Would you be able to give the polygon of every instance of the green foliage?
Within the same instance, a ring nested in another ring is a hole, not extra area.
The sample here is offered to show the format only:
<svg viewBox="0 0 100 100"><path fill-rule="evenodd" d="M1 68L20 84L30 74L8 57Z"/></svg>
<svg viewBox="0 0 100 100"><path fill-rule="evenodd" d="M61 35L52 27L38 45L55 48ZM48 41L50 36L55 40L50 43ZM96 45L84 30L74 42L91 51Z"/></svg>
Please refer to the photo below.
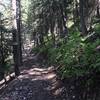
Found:
<svg viewBox="0 0 100 100"><path fill-rule="evenodd" d="M10 67L11 67L11 63L10 60L6 60L3 64L3 66L0 66L4 68L2 68L3 70L4 71L9 71Z"/></svg>
<svg viewBox="0 0 100 100"><path fill-rule="evenodd" d="M100 34L100 24L96 24L94 28L94 31L98 34Z"/></svg>
<svg viewBox="0 0 100 100"><path fill-rule="evenodd" d="M31 1L29 12L29 18L28 16L29 24L30 25L31 25L34 27L33 32L33 33L37 35L41 33L44 39L43 41L44 42L46 41L46 43L44 43L44 45L37 47L32 50L35 52L39 52L43 54L46 54L48 59L46 59L48 64L51 65L60 66L60 68L59 73L60 73L62 77L77 76L81 76L85 74L89 73L94 70L95 70L99 71L100 61L100 56L99 52L94 49L99 45L100 45L100 40L98 40L98 35L100 32L100 24L95 24L93 27L94 29L89 30L89 35L87 32L86 37L84 31L84 37L79 36L82 35L79 31L82 30L80 27L80 23L81 24L79 19L80 14L77 11L81 10L78 8L81 8L77 0L75 1L71 0L65 1L67 0L59 0L51 1L45 0L42 2L41 0L35 1L37 0ZM91 23L88 25L86 25L87 31L88 29L88 28L92 27L92 15L87 16L92 6L90 6L87 12L84 21L85 19L86 24ZM63 35L64 30L63 29L64 27L68 27L69 34L66 35L67 39L66 40L59 37L59 35ZM47 38L46 36L49 36L49 34L53 36L49 37L48 37L47 41L46 40L45 38ZM87 11L84 9L85 5L83 5L83 12ZM88 4L91 2L84 2L84 4ZM73 21L73 17L75 17L74 23L71 21ZM57 46L55 45L56 43L61 45ZM54 40L50 39L51 37L55 39ZM82 14L84 18L84 16L86 14ZM55 32L55 27L56 29L57 32ZM32 13L33 11L34 9L34 13ZM84 30L84 27L82 27L83 28ZM73 14L74 11L74 15ZM75 16L76 14L76 18ZM65 26L64 24L65 22ZM34 31L35 29L35 33ZM93 40L92 38L93 36Z"/></svg>
<svg viewBox="0 0 100 100"><path fill-rule="evenodd" d="M11 54L11 46L9 44L10 40L8 36L7 35L8 30L7 30L3 24L3 20L1 20L2 22L0 25L0 73L3 73L10 68L10 62L9 57Z"/></svg>
<svg viewBox="0 0 100 100"><path fill-rule="evenodd" d="M81 76L85 74L89 73L95 69L98 70L100 70L100 56L99 52L95 51L95 48L100 44L100 40L96 40L96 42L92 43L88 43L82 40L84 40L81 36L80 38L79 32L73 32L75 33L71 33L66 43L62 43L62 45L61 46L56 48L52 47L51 48L49 43L47 46L46 48L45 46L45 50L43 49L40 50L43 51L47 53L48 57L48 62L49 64L53 64L57 66L61 66L59 72L64 79L64 77L77 76ZM48 51L45 51L46 50Z"/></svg>
<svg viewBox="0 0 100 100"><path fill-rule="evenodd" d="M38 53L40 48L38 47L34 47L32 50L33 53L36 54Z"/></svg>

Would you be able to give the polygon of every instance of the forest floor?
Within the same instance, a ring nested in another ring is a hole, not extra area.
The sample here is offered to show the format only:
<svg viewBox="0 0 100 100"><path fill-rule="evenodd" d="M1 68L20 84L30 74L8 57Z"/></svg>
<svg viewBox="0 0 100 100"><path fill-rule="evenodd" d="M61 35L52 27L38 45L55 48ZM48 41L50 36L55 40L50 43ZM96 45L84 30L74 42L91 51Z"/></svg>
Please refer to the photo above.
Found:
<svg viewBox="0 0 100 100"><path fill-rule="evenodd" d="M9 82L8 83L6 86L3 83L3 87L2 89L0 84L0 100L100 100L100 85L96 85L91 87L91 85L90 84L90 89L86 87L85 82L86 84L86 80L83 79L83 77L78 79L74 78L75 77L64 79L66 80L60 80L56 72L53 67L47 67L46 63L44 63L44 59L39 54L35 55L34 54L30 54L30 52L32 48L29 45L29 48L26 46L24 54L27 54L23 56L23 66L20 67L20 72L21 72L20 76L16 77L16 78ZM99 84L100 82L96 81L98 82L94 82ZM87 91L87 89L89 90L91 91ZM99 77L98 81L100 79ZM41 63L42 61L43 63ZM97 99L94 99L95 98Z"/></svg>
<svg viewBox="0 0 100 100"><path fill-rule="evenodd" d="M57 76L55 72L52 67L46 68L41 67L38 63L35 62L36 58L33 56L28 56L30 57L26 57L28 58L24 60L24 65L20 68L21 72L20 76L16 78L7 85L4 90L1 94L0 96L0 100L65 100L64 93L65 95L65 87L64 89L63 85Z"/></svg>

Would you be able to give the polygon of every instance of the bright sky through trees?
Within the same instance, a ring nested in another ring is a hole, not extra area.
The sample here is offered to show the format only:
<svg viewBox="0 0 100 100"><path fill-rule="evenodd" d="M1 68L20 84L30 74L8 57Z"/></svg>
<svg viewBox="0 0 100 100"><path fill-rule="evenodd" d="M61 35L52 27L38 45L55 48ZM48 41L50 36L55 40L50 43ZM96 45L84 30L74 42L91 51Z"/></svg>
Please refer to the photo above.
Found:
<svg viewBox="0 0 100 100"><path fill-rule="evenodd" d="M11 0L0 0L0 12L3 12L4 11L6 6L8 6Z"/></svg>

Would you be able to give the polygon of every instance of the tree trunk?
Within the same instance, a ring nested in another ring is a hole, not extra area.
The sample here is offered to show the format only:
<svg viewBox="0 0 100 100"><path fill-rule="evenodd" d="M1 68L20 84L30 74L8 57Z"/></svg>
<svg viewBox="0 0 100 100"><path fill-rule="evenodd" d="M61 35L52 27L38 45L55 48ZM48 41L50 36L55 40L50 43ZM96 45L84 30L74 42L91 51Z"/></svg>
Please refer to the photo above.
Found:
<svg viewBox="0 0 100 100"><path fill-rule="evenodd" d="M4 71L4 61L5 63L4 59L5 61L4 56L3 41L3 35L2 28L2 24L1 15L0 18L0 79L1 81L4 77L5 72Z"/></svg>
<svg viewBox="0 0 100 100"><path fill-rule="evenodd" d="M84 9L84 3L85 1L84 0L80 0L79 4L80 6L80 23L81 33L82 31L81 35L83 35L83 36L88 34L85 22Z"/></svg>
<svg viewBox="0 0 100 100"><path fill-rule="evenodd" d="M62 2L62 5L60 5L61 14L62 24L62 34L63 38L67 36L68 34L68 29L66 25L67 20L66 7L64 4L66 2Z"/></svg>
<svg viewBox="0 0 100 100"><path fill-rule="evenodd" d="M73 15L73 19L75 26L78 26L79 14L79 7L78 9L79 5L77 0L75 0L74 3L74 8Z"/></svg>
<svg viewBox="0 0 100 100"><path fill-rule="evenodd" d="M18 76L19 76L20 73L19 68L18 55L19 55L18 52L19 54L18 50L18 46L16 38L17 40L17 33L16 29L13 29L12 33L13 35L13 55L14 63L14 67L15 75Z"/></svg>
<svg viewBox="0 0 100 100"><path fill-rule="evenodd" d="M12 33L13 37L13 54L14 64L14 68L15 74L17 77L20 73L19 68L19 58L18 45L18 39L17 26L16 13L16 8L17 4L16 6L16 0L12 0L12 6L13 12L12 10L13 18L14 18L13 21L13 29Z"/></svg>
<svg viewBox="0 0 100 100"><path fill-rule="evenodd" d="M100 17L100 0L98 0L97 12L97 17Z"/></svg>
<svg viewBox="0 0 100 100"><path fill-rule="evenodd" d="M16 18L17 22L17 27L18 41L18 45L19 59L19 65L22 65L22 51L21 44L22 46L21 41L21 7L20 0L16 0L16 6L17 4L16 10L17 20Z"/></svg>

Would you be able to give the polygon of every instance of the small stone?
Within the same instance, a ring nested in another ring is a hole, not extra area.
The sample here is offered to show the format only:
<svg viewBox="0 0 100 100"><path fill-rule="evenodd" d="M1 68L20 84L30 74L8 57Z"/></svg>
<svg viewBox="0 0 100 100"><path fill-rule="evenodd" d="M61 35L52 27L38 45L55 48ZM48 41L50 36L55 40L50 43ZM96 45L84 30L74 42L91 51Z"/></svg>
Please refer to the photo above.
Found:
<svg viewBox="0 0 100 100"><path fill-rule="evenodd" d="M76 87L72 86L71 85L71 89L74 89Z"/></svg>
<svg viewBox="0 0 100 100"><path fill-rule="evenodd" d="M26 100L25 96L23 99Z"/></svg>
<svg viewBox="0 0 100 100"><path fill-rule="evenodd" d="M73 100L75 97L76 96L73 96Z"/></svg>

